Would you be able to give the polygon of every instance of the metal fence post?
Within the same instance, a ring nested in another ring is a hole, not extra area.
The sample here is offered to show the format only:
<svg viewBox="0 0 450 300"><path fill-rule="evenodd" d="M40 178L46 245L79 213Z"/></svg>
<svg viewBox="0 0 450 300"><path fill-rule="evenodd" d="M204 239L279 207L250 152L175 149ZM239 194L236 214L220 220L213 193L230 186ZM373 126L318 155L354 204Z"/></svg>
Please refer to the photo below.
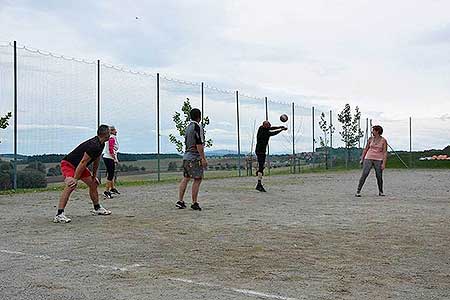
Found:
<svg viewBox="0 0 450 300"><path fill-rule="evenodd" d="M412 155L412 119L413 118L409 117L409 149L410 155L409 160L410 158L409 164L409 166L411 169L413 160Z"/></svg>
<svg viewBox="0 0 450 300"><path fill-rule="evenodd" d="M160 154L160 75L161 74L157 73L157 120L157 176L159 182L160 180Z"/></svg>
<svg viewBox="0 0 450 300"><path fill-rule="evenodd" d="M205 115L204 110L204 84L205 83L201 82L201 110L202 118L201 122L203 126L204 124L204 119Z"/></svg>
<svg viewBox="0 0 450 300"><path fill-rule="evenodd" d="M294 105L295 106L294 102L292 102L292 117L291 115L292 121L292 169L294 174L296 173L295 158L295 109Z"/></svg>
<svg viewBox="0 0 450 300"><path fill-rule="evenodd" d="M18 119L17 116L18 111L17 106L18 99L17 82L17 44L15 40L13 45L14 47L14 154L13 175L13 187L15 191L17 188L17 135L18 131L17 124Z"/></svg>
<svg viewBox="0 0 450 300"><path fill-rule="evenodd" d="M101 69L100 60L97 60L97 129L100 125L101 119L101 97L100 99L101 93L100 95L101 91L100 75Z"/></svg>
<svg viewBox="0 0 450 300"><path fill-rule="evenodd" d="M239 105L239 95L237 90L236 92L236 110L237 128L237 133L238 159L238 174L240 178L241 176L241 160L240 141L240 124Z"/></svg>

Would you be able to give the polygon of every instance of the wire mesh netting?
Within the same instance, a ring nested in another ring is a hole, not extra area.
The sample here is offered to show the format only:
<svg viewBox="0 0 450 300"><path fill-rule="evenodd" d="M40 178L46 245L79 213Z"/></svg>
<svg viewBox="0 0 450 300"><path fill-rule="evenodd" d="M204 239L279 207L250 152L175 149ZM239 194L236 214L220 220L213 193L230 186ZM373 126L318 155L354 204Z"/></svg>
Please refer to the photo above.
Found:
<svg viewBox="0 0 450 300"><path fill-rule="evenodd" d="M183 148L179 152L171 136L183 142L173 118L178 111L184 119L183 106L188 99L191 107L202 109L210 124L205 125L206 140L211 140L211 146L205 149L210 162L208 173L215 172L221 176L254 175L254 153L258 128L267 117L273 126L285 126L289 129L271 138L269 146L271 156L267 160L271 168L288 168L295 164L322 165L325 152L332 165L344 157L345 145L341 137L342 125L338 120L338 112L319 106L313 108L274 101L252 96L239 92L221 89L204 84L202 98L202 84L160 76L158 91L157 84L157 74L133 71L102 63L98 72L97 63L57 55L24 47L17 47L17 128L11 118L10 126L0 132L0 152L3 161L1 183L2 188L10 188L12 172L3 163L12 159L14 150L14 129L17 129L18 179L18 187L27 187L35 178L19 172L34 170L45 172L44 178L40 184L44 185L60 174L57 167L59 160L81 142L95 135L99 115L101 123L117 127L122 162L120 169L122 173L121 178L142 179L173 178L181 175ZM356 146L364 147L370 133L370 124L384 126L384 134L395 151L408 151L411 139L412 151L442 149L449 144L450 134L446 129L450 123L449 114L434 118L412 118L412 137L408 118L390 119L363 113L359 122L364 135ZM0 116L14 111L14 50L12 44L0 44ZM319 140L325 136L319 125L322 112L329 127L330 120L335 129L332 136L327 136L327 145L333 145L331 153L324 150ZM288 115L288 120L285 124L279 120L282 114ZM158 129L157 96L159 92L159 134ZM355 149L353 158L359 158L361 150ZM101 92L98 98L97 89Z"/></svg>
<svg viewBox="0 0 450 300"><path fill-rule="evenodd" d="M9 112L13 112L14 106L13 92L14 90L13 65L13 48L8 44L4 45L0 45L0 117L4 116ZM8 121L10 125L5 129L0 130L0 154L12 154L14 150L13 135L13 120ZM11 157L5 157L2 159L8 159Z"/></svg>

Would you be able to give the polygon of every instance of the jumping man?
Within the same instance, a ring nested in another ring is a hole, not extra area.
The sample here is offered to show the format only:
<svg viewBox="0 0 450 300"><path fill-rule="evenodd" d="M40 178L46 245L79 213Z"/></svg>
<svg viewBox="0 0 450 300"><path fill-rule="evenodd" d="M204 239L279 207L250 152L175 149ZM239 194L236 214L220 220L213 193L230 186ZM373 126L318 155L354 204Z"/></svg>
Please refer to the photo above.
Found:
<svg viewBox="0 0 450 300"><path fill-rule="evenodd" d="M282 126L277 126L271 127L271 123L268 121L264 121L262 125L259 127L257 135L257 142L255 152L257 157L258 165L258 172L257 170L258 182L255 190L262 192L266 192L262 184L262 180L264 169L265 162L266 158L266 151L270 136L274 136L287 129L286 127Z"/></svg>
<svg viewBox="0 0 450 300"><path fill-rule="evenodd" d="M64 215L64 210L71 194L75 190L80 179L89 187L89 193L95 209L91 211L95 215L110 215L111 211L107 210L99 204L99 198L98 189L99 181L96 176L99 165L101 155L105 145L105 142L110 138L109 126L105 125L101 125L97 131L97 136L94 137L82 143L62 159L61 164L61 169L62 173L65 178L65 187L60 198L57 214L54 218L53 223L67 223L72 220ZM91 173L87 167L93 162L93 173Z"/></svg>

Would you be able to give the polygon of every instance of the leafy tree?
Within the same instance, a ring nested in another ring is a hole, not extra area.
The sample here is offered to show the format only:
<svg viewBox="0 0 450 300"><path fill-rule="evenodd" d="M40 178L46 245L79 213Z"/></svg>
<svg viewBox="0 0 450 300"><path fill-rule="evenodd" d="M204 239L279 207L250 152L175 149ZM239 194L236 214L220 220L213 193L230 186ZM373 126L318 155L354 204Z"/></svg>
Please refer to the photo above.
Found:
<svg viewBox="0 0 450 300"><path fill-rule="evenodd" d="M335 130L334 125L333 127L330 123L329 126L325 118L325 113L322 112L320 116L319 126L323 133L323 137L320 137L320 144L325 150L325 155L326 169L328 169L329 146L330 136Z"/></svg>
<svg viewBox="0 0 450 300"><path fill-rule="evenodd" d="M6 129L9 124L8 120L12 117L12 113L10 112L8 112L4 117L0 117L0 129ZM1 139L0 142L1 144Z"/></svg>
<svg viewBox="0 0 450 300"><path fill-rule="evenodd" d="M345 148L347 149L346 166L348 168L348 162L350 159L350 150L357 144L361 137L363 137L363 133L358 124L361 116L358 106L356 106L355 110L355 114L352 116L351 108L349 104L346 104L342 112L338 114L338 120L342 125L342 131L339 132L342 136L341 140L345 143Z"/></svg>
<svg viewBox="0 0 450 300"><path fill-rule="evenodd" d="M173 120L178 131L180 137L184 138L186 132L186 128L187 128L191 121L190 116L190 112L192 109L189 98L187 98L183 105L181 109L183 113L177 112L173 115ZM178 138L174 135L170 133L169 138L171 143L175 144L176 148L179 153L183 153L185 148L184 145L184 140ZM209 117L202 116L202 124L203 130L206 136L205 128L210 122ZM211 138L205 141L205 147L207 148L211 147L213 143Z"/></svg>

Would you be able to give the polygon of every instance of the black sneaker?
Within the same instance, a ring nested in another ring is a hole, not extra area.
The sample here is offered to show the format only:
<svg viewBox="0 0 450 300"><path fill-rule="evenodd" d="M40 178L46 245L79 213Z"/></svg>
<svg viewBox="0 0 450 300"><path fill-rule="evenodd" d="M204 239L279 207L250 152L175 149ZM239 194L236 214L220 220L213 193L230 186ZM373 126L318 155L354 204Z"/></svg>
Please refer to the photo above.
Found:
<svg viewBox="0 0 450 300"><path fill-rule="evenodd" d="M359 192L358 191L355 195L355 197L361 197L361 193Z"/></svg>
<svg viewBox="0 0 450 300"><path fill-rule="evenodd" d="M383 192L379 192L379 196L381 197L385 197L385 194Z"/></svg>
<svg viewBox="0 0 450 300"><path fill-rule="evenodd" d="M113 198L111 192L107 191L104 191L103 195L105 199L112 199Z"/></svg>
<svg viewBox="0 0 450 300"><path fill-rule="evenodd" d="M261 192L266 192L266 191L262 185L257 185L256 187L256 191L257 190Z"/></svg>
<svg viewBox="0 0 450 300"><path fill-rule="evenodd" d="M197 202L191 205L191 209L201 211L202 210L198 203Z"/></svg>
<svg viewBox="0 0 450 300"><path fill-rule="evenodd" d="M176 204L176 206L177 208L182 209L186 208L186 205L184 201L178 201Z"/></svg>
<svg viewBox="0 0 450 300"><path fill-rule="evenodd" d="M115 188L114 188L109 191L113 194L120 194L120 192Z"/></svg>

